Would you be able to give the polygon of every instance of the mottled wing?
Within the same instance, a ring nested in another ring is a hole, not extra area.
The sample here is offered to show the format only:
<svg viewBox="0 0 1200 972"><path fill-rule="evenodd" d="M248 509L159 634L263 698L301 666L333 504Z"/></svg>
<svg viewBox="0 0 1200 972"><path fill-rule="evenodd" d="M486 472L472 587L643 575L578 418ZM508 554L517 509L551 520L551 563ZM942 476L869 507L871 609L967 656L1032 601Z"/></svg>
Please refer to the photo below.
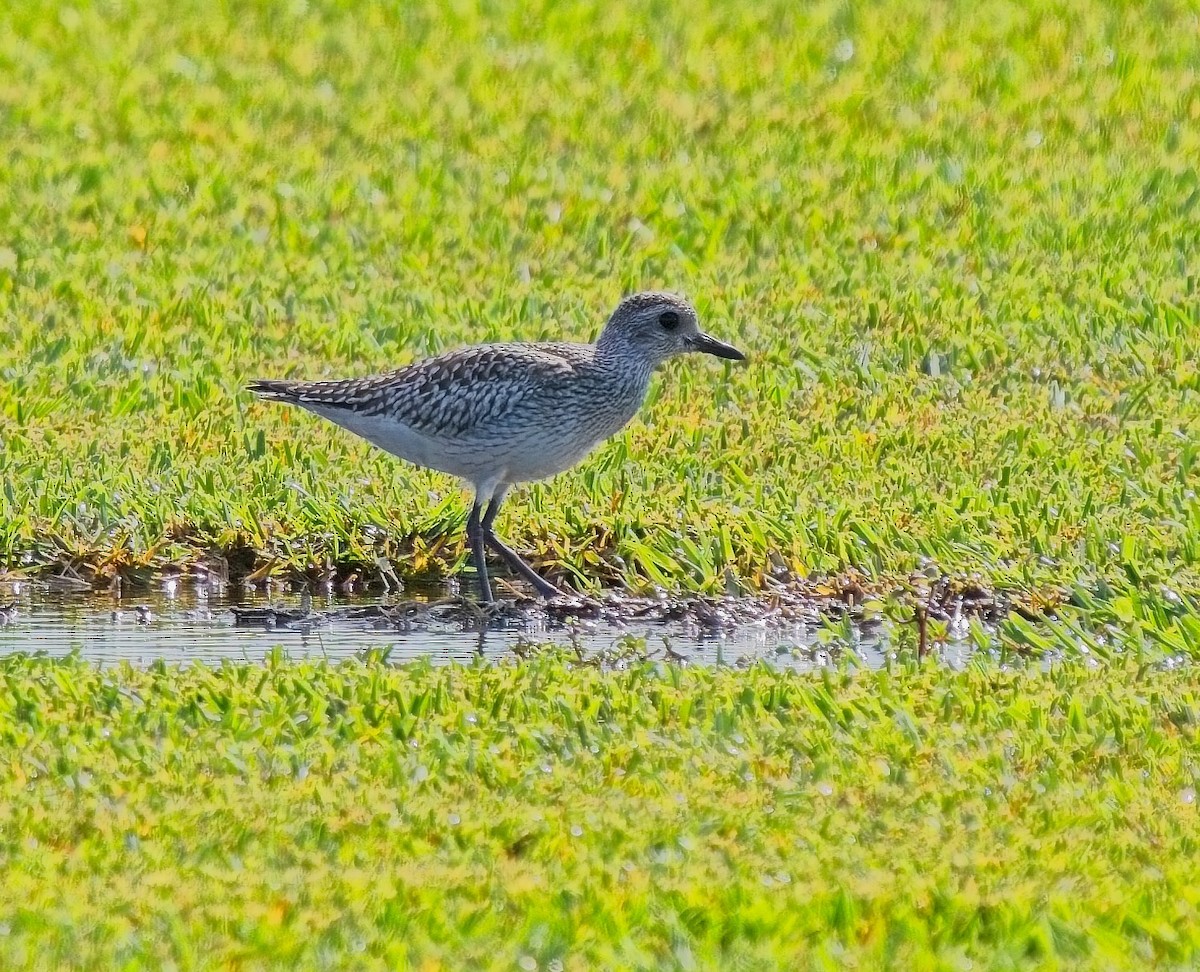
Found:
<svg viewBox="0 0 1200 972"><path fill-rule="evenodd" d="M571 375L578 352L573 345L533 344L492 344L461 349L418 362L390 373L355 379L307 382L268 380L253 381L248 388L264 397L328 411L343 409L365 415L385 415L429 436L462 436L504 420L531 396Z"/></svg>

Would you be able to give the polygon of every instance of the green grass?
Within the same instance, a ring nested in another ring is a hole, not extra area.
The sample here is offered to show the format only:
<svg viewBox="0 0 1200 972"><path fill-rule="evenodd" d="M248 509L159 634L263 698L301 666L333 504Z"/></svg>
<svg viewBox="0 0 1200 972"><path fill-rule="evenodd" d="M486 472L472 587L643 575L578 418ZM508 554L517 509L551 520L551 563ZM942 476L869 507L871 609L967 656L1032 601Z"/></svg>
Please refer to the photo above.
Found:
<svg viewBox="0 0 1200 972"><path fill-rule="evenodd" d="M36 2L0 6L0 570L82 568L107 576L225 556L236 569L373 571L383 556L406 578L459 568L466 503L451 480L402 465L315 418L250 399L247 378L370 374L464 342L593 336L623 291L665 286L693 296L710 331L750 352L746 368L690 359L666 368L639 420L574 472L514 495L500 530L572 582L722 591L731 577L754 589L778 565L804 577L854 576L878 593L944 574L1060 610L1054 621L1002 621L990 656L963 673L917 665L877 674L572 669L558 656L490 669L290 665L137 671L12 658L0 662L0 967L478 967L847 968L1189 968L1198 944L1195 673L1171 667L1200 655L1200 174L1199 39L1193 5L1171 2L776 2L356 3ZM1007 665L1014 653L1068 657L1048 672Z"/></svg>
<svg viewBox="0 0 1200 972"><path fill-rule="evenodd" d="M466 501L448 478L406 467L313 417L253 401L240 387L250 376L330 376L375 372L460 343L509 338L591 337L623 291L666 285L694 296L710 329L752 353L746 369L693 359L667 368L640 420L578 470L514 496L500 528L547 567L605 582L716 590L729 570L753 586L775 561L802 573L859 570L882 584L926 567L1043 598L1072 586L1199 589L1200 370L1197 365L1200 111L1192 77L1200 50L1192 9L1184 3L782 3L509 4L153 3L8 4L0 33L0 564L162 567L221 552L241 568L371 567L385 554L406 577L459 566Z"/></svg>
<svg viewBox="0 0 1200 972"><path fill-rule="evenodd" d="M1125 660L1099 672L1081 664L1004 670L982 663L959 673L926 665L816 677L777 672L688 669L648 664L602 673L550 653L520 664L469 667L391 666L374 659L337 665L290 663L140 670L11 657L0 661L0 960L5 969L136 968L517 968L810 969L1191 969L1200 945L1195 860L1200 850L1198 725L1200 709L1194 674Z"/></svg>

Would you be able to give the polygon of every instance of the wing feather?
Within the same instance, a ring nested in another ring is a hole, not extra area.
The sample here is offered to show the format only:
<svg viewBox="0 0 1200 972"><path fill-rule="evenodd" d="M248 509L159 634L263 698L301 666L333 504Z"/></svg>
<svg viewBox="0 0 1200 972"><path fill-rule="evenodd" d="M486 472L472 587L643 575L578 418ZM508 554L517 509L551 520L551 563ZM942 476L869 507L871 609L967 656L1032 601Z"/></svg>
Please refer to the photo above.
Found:
<svg viewBox="0 0 1200 972"><path fill-rule="evenodd" d="M318 381L261 380L250 383L249 389L266 398L329 411L344 409L366 415L390 414L420 433L442 436L461 436L505 419L540 390L570 376L590 350L589 346L560 344L493 344L464 348L424 360L389 373L354 379Z"/></svg>

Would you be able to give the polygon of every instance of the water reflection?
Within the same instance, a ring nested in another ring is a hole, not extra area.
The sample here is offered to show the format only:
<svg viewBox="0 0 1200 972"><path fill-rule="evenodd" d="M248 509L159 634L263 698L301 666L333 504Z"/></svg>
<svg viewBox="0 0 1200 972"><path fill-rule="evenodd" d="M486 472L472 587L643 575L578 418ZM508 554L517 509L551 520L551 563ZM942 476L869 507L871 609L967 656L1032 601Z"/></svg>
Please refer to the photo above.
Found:
<svg viewBox="0 0 1200 972"><path fill-rule="evenodd" d="M389 650L396 661L427 657L437 663L520 655L536 644L565 644L584 654L625 655L642 638L650 656L681 663L743 665L761 659L784 668L811 669L827 664L841 648L817 615L799 620L767 619L718 627L696 624L694 618L646 617L557 618L538 610L513 610L486 621L468 609L444 610L437 606L450 603L445 589L388 598L295 594L267 596L257 592L222 592L184 583L122 599L109 594L48 589L44 584L0 585L0 653L41 652L57 657L76 650L87 660L145 665L160 659L169 663L259 661L278 646L289 658L345 659L372 648ZM873 668L885 664L891 632L886 622L851 627L849 645L862 664ZM966 639L944 646L942 654L952 664L961 664L970 652ZM277 615L262 611L247 618L245 609L277 608ZM242 610L242 623L235 617L234 608Z"/></svg>

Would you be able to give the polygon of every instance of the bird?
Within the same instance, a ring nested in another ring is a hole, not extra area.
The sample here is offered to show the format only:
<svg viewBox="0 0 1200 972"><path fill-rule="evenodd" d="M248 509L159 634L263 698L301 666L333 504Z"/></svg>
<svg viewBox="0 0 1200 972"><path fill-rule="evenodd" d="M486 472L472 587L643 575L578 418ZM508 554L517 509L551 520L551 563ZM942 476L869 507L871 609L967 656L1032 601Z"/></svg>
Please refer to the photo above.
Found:
<svg viewBox="0 0 1200 972"><path fill-rule="evenodd" d="M486 343L455 349L382 374L341 380L254 380L246 387L261 398L296 405L363 438L387 452L416 465L454 475L473 489L473 500L465 529L482 602L494 602L485 556L489 547L545 599L562 595L495 534L493 521L513 485L548 478L577 464L600 443L617 433L635 416L646 397L654 370L667 360L684 353L699 352L734 361L746 360L743 352L702 331L693 303L676 293L653 291L626 295L611 314L594 343L542 342Z"/></svg>

